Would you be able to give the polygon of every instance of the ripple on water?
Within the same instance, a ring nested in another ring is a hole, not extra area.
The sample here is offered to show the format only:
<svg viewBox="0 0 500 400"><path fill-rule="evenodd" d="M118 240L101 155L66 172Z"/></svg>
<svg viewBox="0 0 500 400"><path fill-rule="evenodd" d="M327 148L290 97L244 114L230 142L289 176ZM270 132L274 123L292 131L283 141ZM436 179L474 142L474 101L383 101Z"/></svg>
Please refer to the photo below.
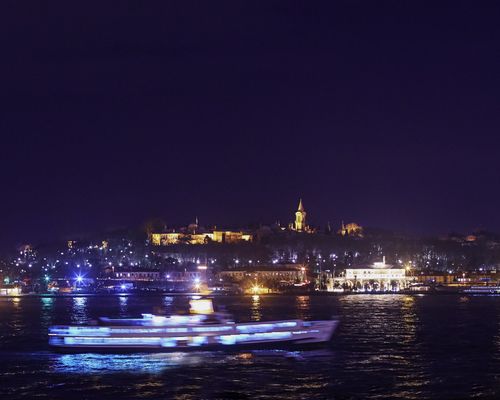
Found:
<svg viewBox="0 0 500 400"><path fill-rule="evenodd" d="M500 335L500 299L468 298L454 296L354 295L356 296L225 297L215 299L242 321L299 318L320 319L339 314L341 324L328 350L314 352L246 352L230 354L218 352L115 355L83 354L55 354L47 351L47 345L46 328L53 323L84 323L101 315L118 316L135 316L159 307L172 310L188 301L183 298L159 296L98 299L90 297L58 298L22 298L16 302L0 300L0 339L1 374L0 397L10 399L24 397L68 398L76 393L83 398L176 398L195 399L240 398L263 399L313 399L458 398L464 397L493 398L499 395Z"/></svg>

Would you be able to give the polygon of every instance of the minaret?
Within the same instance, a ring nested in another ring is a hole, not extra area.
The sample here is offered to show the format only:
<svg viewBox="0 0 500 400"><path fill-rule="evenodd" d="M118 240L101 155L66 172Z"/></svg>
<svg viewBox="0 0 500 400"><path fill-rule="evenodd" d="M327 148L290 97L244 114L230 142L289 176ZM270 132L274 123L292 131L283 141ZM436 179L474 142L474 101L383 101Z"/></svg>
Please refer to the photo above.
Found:
<svg viewBox="0 0 500 400"><path fill-rule="evenodd" d="M298 208L295 214L295 222L294 227L296 231L304 231L306 228L306 213L303 206L302 199L300 199L299 202Z"/></svg>

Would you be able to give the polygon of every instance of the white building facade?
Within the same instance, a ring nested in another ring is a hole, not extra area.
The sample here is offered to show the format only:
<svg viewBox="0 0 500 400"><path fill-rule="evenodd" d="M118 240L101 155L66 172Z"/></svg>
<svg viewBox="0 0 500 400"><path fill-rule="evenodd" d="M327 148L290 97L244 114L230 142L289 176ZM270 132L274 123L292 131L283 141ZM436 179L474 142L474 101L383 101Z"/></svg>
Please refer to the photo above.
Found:
<svg viewBox="0 0 500 400"><path fill-rule="evenodd" d="M329 291L334 291L343 289L347 290L368 291L397 291L406 288L410 282L410 278L406 276L406 268L395 268L391 265L385 263L385 256L382 262L376 262L369 266L365 266L356 268L348 268L338 277L331 278L328 283L327 287Z"/></svg>

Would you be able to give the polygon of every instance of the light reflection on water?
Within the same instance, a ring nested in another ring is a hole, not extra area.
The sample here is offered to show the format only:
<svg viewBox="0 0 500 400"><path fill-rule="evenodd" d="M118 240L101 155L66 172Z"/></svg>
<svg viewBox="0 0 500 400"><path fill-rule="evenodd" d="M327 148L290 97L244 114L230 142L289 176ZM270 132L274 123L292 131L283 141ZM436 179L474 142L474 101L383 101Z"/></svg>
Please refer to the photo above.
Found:
<svg viewBox="0 0 500 400"><path fill-rule="evenodd" d="M54 306L54 298L52 297L41 297L40 299L42 307L41 310L41 320L43 327L47 327L51 324L53 320Z"/></svg>
<svg viewBox="0 0 500 400"><path fill-rule="evenodd" d="M16 297L12 297L11 299L12 303L15 307L16 308L18 308L20 304L21 298L17 296Z"/></svg>
<svg viewBox="0 0 500 400"><path fill-rule="evenodd" d="M357 334L369 341L380 340L387 342L393 339L399 344L410 345L414 345L416 340L416 329L419 323L415 306L416 298L409 295L367 295L351 295L340 297L339 300L342 304L345 313L349 314L349 320L344 322L348 322ZM362 313L363 318L355 318ZM371 311L366 313L367 305Z"/></svg>
<svg viewBox="0 0 500 400"><path fill-rule="evenodd" d="M258 295L254 295L252 296L251 311L251 320L254 321L260 321L262 317L261 303L260 296Z"/></svg>
<svg viewBox="0 0 500 400"><path fill-rule="evenodd" d="M175 299L171 296L165 296L163 299L163 303L165 306L166 307L171 307L174 300Z"/></svg>
<svg viewBox="0 0 500 400"><path fill-rule="evenodd" d="M409 295L402 298L401 311L401 318L403 325L401 335L403 343L409 345L416 345L416 329L419 322L418 319L415 308L415 298Z"/></svg>
<svg viewBox="0 0 500 400"><path fill-rule="evenodd" d="M162 353L116 354L99 354L93 353L71 354L54 354L50 356L52 372L71 374L96 374L122 372L137 374L147 373L152 374L157 374L169 369L190 366L198 366L209 363L213 365L220 364L243 363L247 365L256 362L266 362L285 359L298 361L330 358L334 357L334 352L326 350L298 351L274 350L255 350L244 352L228 353L221 351L182 352Z"/></svg>
<svg viewBox="0 0 500 400"><path fill-rule="evenodd" d="M82 324L87 323L89 319L88 314L87 304L88 302L88 298L84 296L79 297L73 297L72 309L71 318L72 323Z"/></svg>
<svg viewBox="0 0 500 400"><path fill-rule="evenodd" d="M110 398L225 398L226 393L244 398L364 398L368 399L403 398L461 398L486 395L499 399L500 333L500 298L447 295L427 295L423 296L362 294L337 296L264 296L215 297L215 306L225 306L237 321L288 319L324 319L339 314L340 326L328 348L333 354L311 357L303 353L249 352L232 355L219 352L143 354L55 354L49 351L47 340L47 324L83 324L99 316L117 316L123 312L132 317L159 307L179 309L187 304L188 297L174 296L83 297L24 297L14 300L0 297L0 376L10 377L0 387L0 398L14 398L19 392L27 397L42 396L67 397L78 390L83 398L98 398L110 393ZM55 380L58 386L48 389L46 383ZM147 385L147 391L138 388Z"/></svg>
<svg viewBox="0 0 500 400"><path fill-rule="evenodd" d="M202 362L204 358L199 355L187 353L163 353L119 355L120 354L100 354L85 353L81 354L66 354L58 356L52 359L51 371L59 373L86 374L123 372L136 373L134 374L147 373L152 374L161 372L167 369L187 365L193 366Z"/></svg>
<svg viewBox="0 0 500 400"><path fill-rule="evenodd" d="M21 337L28 324L23 314L22 301L21 297L15 296L17 297L6 298L5 306L9 306L5 309L2 309L2 312L0 320L0 344L5 343L10 344L11 340ZM13 308L9 308L11 304ZM4 300L2 297L0 300Z"/></svg>
<svg viewBox="0 0 500 400"><path fill-rule="evenodd" d="M127 308L128 300L128 296L122 295L118 297L119 303L119 316L123 318L126 317L127 317L128 307Z"/></svg>
<svg viewBox="0 0 500 400"><path fill-rule="evenodd" d="M424 367L428 362L423 355L426 351L422 348L422 344L417 338L417 328L421 323L416 307L417 298L409 295L373 295L367 294L342 296L339 300L346 316L342 321L342 329L348 330L351 343L356 343L353 347L353 356L351 361L345 369L353 374L360 370L377 374L389 368L391 371L393 396L403 398L416 398L421 397L421 392L429 383L429 376Z"/></svg>
<svg viewBox="0 0 500 400"><path fill-rule="evenodd" d="M310 309L311 305L311 300L310 296L298 296L297 295L296 300L297 318L306 320L311 319Z"/></svg>
<svg viewBox="0 0 500 400"><path fill-rule="evenodd" d="M40 299L42 304L42 308L45 310L49 311L53 309L54 301L54 297L41 297Z"/></svg>
<svg viewBox="0 0 500 400"><path fill-rule="evenodd" d="M163 299L163 303L164 313L168 315L173 313L174 310L173 309L174 298L171 296L165 296Z"/></svg>
<svg viewBox="0 0 500 400"><path fill-rule="evenodd" d="M495 348L494 355L496 362L500 364L500 310L497 316L497 333L494 338L494 344ZM500 386L500 376L497 379Z"/></svg>

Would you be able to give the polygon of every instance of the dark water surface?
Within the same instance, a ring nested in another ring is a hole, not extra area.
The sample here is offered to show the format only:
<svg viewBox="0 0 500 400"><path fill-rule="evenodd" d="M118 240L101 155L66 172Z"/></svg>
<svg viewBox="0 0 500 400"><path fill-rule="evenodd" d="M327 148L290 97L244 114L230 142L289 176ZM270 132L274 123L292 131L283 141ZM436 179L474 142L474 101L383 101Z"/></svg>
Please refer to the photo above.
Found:
<svg viewBox="0 0 500 400"><path fill-rule="evenodd" d="M341 296L220 297L215 299L215 304L223 304L240 321L298 318L322 319L337 315L342 321L332 343L323 350L294 352L266 351L243 353L206 352L116 355L79 354L67 355L52 353L47 345L47 329L50 324L85 323L100 316L136 316L160 306L172 311L188 303L186 297L160 296L156 297L120 296L98 297L44 297L0 298L0 399L11 399L24 397L78 399L94 398L235 399L365 399L416 398L420 399L475 398L500 398L500 297L468 297L456 295L432 295L418 296L396 295L347 295Z"/></svg>

